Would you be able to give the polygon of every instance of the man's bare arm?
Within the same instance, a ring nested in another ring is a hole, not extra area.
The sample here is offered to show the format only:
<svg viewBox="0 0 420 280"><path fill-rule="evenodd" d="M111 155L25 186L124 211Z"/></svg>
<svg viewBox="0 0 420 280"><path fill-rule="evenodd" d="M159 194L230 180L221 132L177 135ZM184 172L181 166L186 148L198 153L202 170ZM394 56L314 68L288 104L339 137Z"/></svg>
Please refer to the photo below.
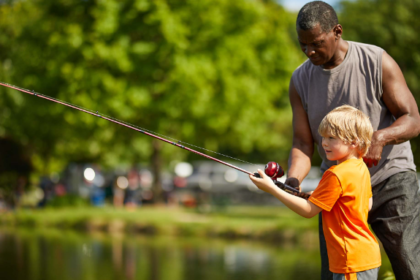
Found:
<svg viewBox="0 0 420 280"><path fill-rule="evenodd" d="M387 107L396 119L396 120L391 126L377 131L373 134L371 147L368 153L365 157L365 161L369 167L377 164L381 158L381 154L384 146L402 143L419 135L420 131L420 117L417 105L415 100L407 85L402 72L399 66L390 55L384 52L382 58L382 82L383 92L382 99Z"/></svg>
<svg viewBox="0 0 420 280"><path fill-rule="evenodd" d="M293 144L289 158L289 166L286 183L296 188L297 188L309 172L311 165L311 160L314 150L314 143L309 124L307 114L303 107L301 100L292 81L291 80L289 88L289 97L293 113Z"/></svg>

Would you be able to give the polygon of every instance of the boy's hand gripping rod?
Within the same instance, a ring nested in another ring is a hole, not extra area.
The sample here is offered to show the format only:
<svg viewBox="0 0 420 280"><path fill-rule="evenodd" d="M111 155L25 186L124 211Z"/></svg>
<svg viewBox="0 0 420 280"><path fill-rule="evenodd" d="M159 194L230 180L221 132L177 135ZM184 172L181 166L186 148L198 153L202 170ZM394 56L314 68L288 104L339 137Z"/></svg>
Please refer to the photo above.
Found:
<svg viewBox="0 0 420 280"><path fill-rule="evenodd" d="M12 85L6 83L0 82L0 86L3 86L9 88L54 102L83 112L106 120L120 125L142 133L157 139L194 153L232 168L244 173L255 176L256 177L260 177L259 173L252 173L248 171L218 159L184 146L179 143L174 142L158 136L151 133L138 128L114 118L107 117L99 114L98 111L94 112L79 107L36 92L25 89ZM280 188L289 193L297 195L304 198L308 198L310 196L300 192L296 189L290 186L276 180L284 175L284 172L282 168L278 163L274 162L269 162L265 167L265 174L273 179L274 183Z"/></svg>

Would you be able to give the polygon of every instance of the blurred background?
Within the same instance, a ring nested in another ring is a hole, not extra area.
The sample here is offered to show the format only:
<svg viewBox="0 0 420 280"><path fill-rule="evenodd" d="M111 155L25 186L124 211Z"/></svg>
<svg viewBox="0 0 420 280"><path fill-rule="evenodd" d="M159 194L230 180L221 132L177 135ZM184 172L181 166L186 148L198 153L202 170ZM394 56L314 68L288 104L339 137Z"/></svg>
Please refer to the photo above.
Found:
<svg viewBox="0 0 420 280"><path fill-rule="evenodd" d="M320 264L318 256L317 222L304 220L283 207L278 201L254 187L247 175L137 132L61 105L10 89L0 87L0 266L9 279L133 279L256 279L318 279ZM268 161L277 161L286 169L292 137L291 114L288 97L288 85L294 69L306 60L296 38L295 21L298 10L309 1L229 0L182 1L178 0L74 0L12 1L2 0L0 6L0 81L38 92L124 121L169 137L242 160L238 161L205 151L210 155L250 171L263 168ZM418 37L420 0L376 0L334 1L327 1L335 7L344 30L343 39L377 45L385 49L398 63L417 102L420 98ZM314 155L312 171L302 185L304 190L313 190L320 180L319 157ZM392 279L392 271L385 254L380 279ZM416 165L420 163L420 137L411 141Z"/></svg>

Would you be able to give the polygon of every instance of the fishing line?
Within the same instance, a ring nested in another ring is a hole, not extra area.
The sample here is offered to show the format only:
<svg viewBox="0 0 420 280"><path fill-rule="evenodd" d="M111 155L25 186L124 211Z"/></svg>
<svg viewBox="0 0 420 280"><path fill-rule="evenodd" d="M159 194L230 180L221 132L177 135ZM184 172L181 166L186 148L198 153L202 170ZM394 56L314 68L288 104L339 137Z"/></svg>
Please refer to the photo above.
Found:
<svg viewBox="0 0 420 280"><path fill-rule="evenodd" d="M0 82L0 85L23 92L27 93L32 94L37 97L40 97L58 103L65 105L72 108L78 109L82 109L82 111L88 112L93 115L100 117L104 117L120 123L122 123L128 126L136 128L140 130L149 132L150 133L164 138L169 139L174 142L199 149L208 152L216 154L230 159L255 166L259 166L255 164L250 162L249 162L224 154L214 151L183 141L174 138L151 130L141 127L113 117L93 110L82 107L83 106L73 104L67 101L65 101L43 94L37 92L6 83Z"/></svg>
<svg viewBox="0 0 420 280"><path fill-rule="evenodd" d="M257 165L220 153L194 145L169 137L135 125L117 119L83 107L42 94L38 93L33 90L24 89L7 83L0 82L0 85L9 88L13 89L63 105L92 115L126 127L160 140L189 151L209 159L220 163L244 173L257 177L261 176L257 173L253 173L232 164L220 160L203 153L197 151L185 146L187 145L209 152L214 153L238 161L256 166ZM290 186L276 180L284 175L284 171L278 163L274 162L269 162L265 167L265 174L269 176L278 187L290 193L297 193L306 198L310 197L305 194L301 194L298 190Z"/></svg>

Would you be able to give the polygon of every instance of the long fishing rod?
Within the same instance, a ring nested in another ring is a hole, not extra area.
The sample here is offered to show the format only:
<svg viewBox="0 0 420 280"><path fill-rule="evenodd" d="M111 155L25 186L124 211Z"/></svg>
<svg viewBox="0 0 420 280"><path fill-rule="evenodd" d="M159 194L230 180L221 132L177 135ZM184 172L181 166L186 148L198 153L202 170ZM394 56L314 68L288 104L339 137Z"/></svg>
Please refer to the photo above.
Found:
<svg viewBox="0 0 420 280"><path fill-rule="evenodd" d="M261 176L257 173L253 173L231 164L205 154L185 146L181 145L181 141L171 141L162 137L156 135L145 130L111 117L100 114L98 111L94 112L66 102L56 99L46 95L35 92L35 91L22 88L12 85L6 83L0 82L0 85L9 88L25 93L60 104L83 112L106 120L131 129L140 132L144 134L175 146L189 151L206 158L217 162L239 171L257 177ZM296 189L292 187L276 180L283 176L284 172L282 168L278 163L274 162L269 162L265 167L265 174L273 179L274 183L280 188L290 193L294 193L306 197L308 196L302 193L301 193Z"/></svg>

